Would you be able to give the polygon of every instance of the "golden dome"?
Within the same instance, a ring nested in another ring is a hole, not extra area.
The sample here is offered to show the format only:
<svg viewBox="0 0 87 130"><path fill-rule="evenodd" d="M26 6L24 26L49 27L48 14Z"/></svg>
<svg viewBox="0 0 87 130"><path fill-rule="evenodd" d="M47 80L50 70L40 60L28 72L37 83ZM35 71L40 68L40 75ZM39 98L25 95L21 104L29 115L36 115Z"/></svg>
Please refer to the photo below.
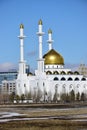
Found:
<svg viewBox="0 0 87 130"><path fill-rule="evenodd" d="M42 20L40 19L38 23L40 25L42 25Z"/></svg>
<svg viewBox="0 0 87 130"><path fill-rule="evenodd" d="M64 65L64 60L62 56L53 49L52 49L42 57L46 60L44 61L46 66L48 64L53 65Z"/></svg>
<svg viewBox="0 0 87 130"><path fill-rule="evenodd" d="M20 24L20 28L24 28L24 25L22 24Z"/></svg>

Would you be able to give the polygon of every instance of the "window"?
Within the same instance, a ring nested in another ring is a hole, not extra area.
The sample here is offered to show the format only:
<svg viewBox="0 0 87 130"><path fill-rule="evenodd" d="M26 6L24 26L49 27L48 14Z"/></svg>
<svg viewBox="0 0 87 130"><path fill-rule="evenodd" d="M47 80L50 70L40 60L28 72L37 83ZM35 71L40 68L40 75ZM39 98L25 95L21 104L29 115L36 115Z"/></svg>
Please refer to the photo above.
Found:
<svg viewBox="0 0 87 130"><path fill-rule="evenodd" d="M47 71L46 74L48 74L48 75L53 73L51 71Z"/></svg>
<svg viewBox="0 0 87 130"><path fill-rule="evenodd" d="M54 71L53 74L59 74L58 71Z"/></svg>
<svg viewBox="0 0 87 130"><path fill-rule="evenodd" d="M76 81L78 81L80 79L76 77L75 80Z"/></svg>
<svg viewBox="0 0 87 130"><path fill-rule="evenodd" d="M62 81L66 80L63 76L61 79Z"/></svg>
<svg viewBox="0 0 87 130"><path fill-rule="evenodd" d="M74 73L72 71L69 71L66 73L70 75Z"/></svg>
<svg viewBox="0 0 87 130"><path fill-rule="evenodd" d="M57 76L56 78L55 76L54 80L58 80Z"/></svg>
<svg viewBox="0 0 87 130"><path fill-rule="evenodd" d="M45 83L43 81L43 86L45 86Z"/></svg>
<svg viewBox="0 0 87 130"><path fill-rule="evenodd" d="M80 79L83 81L84 81L87 79L85 78Z"/></svg>
<svg viewBox="0 0 87 130"><path fill-rule="evenodd" d="M26 84L24 84L24 87L26 87Z"/></svg>
<svg viewBox="0 0 87 130"><path fill-rule="evenodd" d="M12 89L13 88L10 88L10 92Z"/></svg>
<svg viewBox="0 0 87 130"><path fill-rule="evenodd" d="M63 70L60 74L65 75L66 74Z"/></svg>
<svg viewBox="0 0 87 130"><path fill-rule="evenodd" d="M70 77L69 76L68 81L74 80Z"/></svg>
<svg viewBox="0 0 87 130"><path fill-rule="evenodd" d="M54 68L54 66L51 67Z"/></svg>
<svg viewBox="0 0 87 130"><path fill-rule="evenodd" d="M75 75L79 75L79 72L77 71L74 72Z"/></svg>

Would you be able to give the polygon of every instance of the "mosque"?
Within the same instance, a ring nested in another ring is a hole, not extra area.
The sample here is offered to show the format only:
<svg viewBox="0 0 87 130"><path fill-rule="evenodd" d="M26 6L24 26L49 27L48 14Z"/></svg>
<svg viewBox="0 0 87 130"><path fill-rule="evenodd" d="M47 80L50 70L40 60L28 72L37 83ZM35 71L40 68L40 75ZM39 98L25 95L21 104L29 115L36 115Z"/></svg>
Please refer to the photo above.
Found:
<svg viewBox="0 0 87 130"><path fill-rule="evenodd" d="M35 95L39 96L40 100L53 100L55 94L57 94L57 99L60 100L60 98L61 94L66 93L70 93L73 89L76 95L79 91L80 95L83 93L87 94L87 77L86 77L78 72L78 71L73 72L71 69L65 69L64 66L64 60L63 56L53 49L52 44L53 43L52 36L52 31L50 28L48 31L48 40L49 48L47 53L43 55L42 52L43 46L42 48L43 42L43 40L42 40L44 33L42 30L42 20L39 20L38 25L38 30L37 34L39 39L39 54L37 64L37 70L35 70L35 74L29 75L28 76L25 70L26 70L26 63L24 57L24 37L25 39L24 30L24 26L22 23L20 26L20 36L18 36L20 40L20 54L19 69L17 78L16 83L16 94L20 96L23 94L26 95L30 93L32 95L37 96Z"/></svg>

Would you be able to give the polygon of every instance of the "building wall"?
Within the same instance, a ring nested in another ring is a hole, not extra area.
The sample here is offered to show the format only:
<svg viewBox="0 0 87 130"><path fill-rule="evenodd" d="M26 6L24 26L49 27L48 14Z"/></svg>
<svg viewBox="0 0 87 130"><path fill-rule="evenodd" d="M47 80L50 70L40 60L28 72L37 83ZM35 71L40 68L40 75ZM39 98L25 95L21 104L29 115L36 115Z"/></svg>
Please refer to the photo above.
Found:
<svg viewBox="0 0 87 130"><path fill-rule="evenodd" d="M73 89L76 95L79 92L81 96L82 91L83 92L87 94L87 81L86 77L84 81L83 79L82 81L83 77L82 75L46 75L42 77L34 76L30 76L28 77L29 87L29 92L31 91L32 94L36 93L37 95L39 89L42 95L42 98L44 98L44 94L45 92L48 98L50 94L51 95L51 99L52 101L55 93L55 91L58 95L58 99L60 99L61 94L64 93L70 93ZM72 80L67 80L70 78L72 78ZM62 78L65 78L65 80L63 79L62 81ZM77 79L77 80L74 79L78 78Z"/></svg>
<svg viewBox="0 0 87 130"><path fill-rule="evenodd" d="M16 93L16 81L14 80L9 81L5 80L2 81L1 93L3 94L7 94Z"/></svg>

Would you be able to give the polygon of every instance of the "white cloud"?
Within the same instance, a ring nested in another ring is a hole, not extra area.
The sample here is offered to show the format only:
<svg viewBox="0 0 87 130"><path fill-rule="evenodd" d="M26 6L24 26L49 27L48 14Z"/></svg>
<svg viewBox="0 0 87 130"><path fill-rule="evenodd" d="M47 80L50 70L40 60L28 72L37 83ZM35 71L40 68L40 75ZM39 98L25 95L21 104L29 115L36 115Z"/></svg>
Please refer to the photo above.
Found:
<svg viewBox="0 0 87 130"><path fill-rule="evenodd" d="M37 54L37 50L33 50L33 51L27 53L27 56L32 57L36 55Z"/></svg>
<svg viewBox="0 0 87 130"><path fill-rule="evenodd" d="M17 65L9 62L5 62L7 63L1 63L0 66L0 72L3 72L8 71L12 69L17 69Z"/></svg>
<svg viewBox="0 0 87 130"><path fill-rule="evenodd" d="M65 66L65 68L71 69L73 71L77 71L80 65L81 64L76 64L66 63Z"/></svg>

